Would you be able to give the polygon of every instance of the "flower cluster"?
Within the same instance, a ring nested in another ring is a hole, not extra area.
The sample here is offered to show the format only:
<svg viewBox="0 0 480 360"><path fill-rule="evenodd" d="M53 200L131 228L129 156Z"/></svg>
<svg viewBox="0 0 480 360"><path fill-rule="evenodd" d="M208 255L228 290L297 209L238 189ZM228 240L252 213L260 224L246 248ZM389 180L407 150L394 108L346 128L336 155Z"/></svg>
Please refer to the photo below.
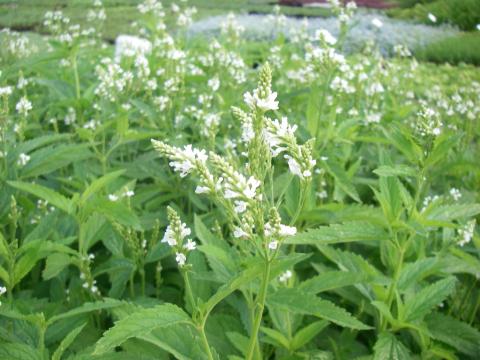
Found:
<svg viewBox="0 0 480 360"><path fill-rule="evenodd" d="M180 218L176 211L170 207L167 208L167 213L169 224L166 229L164 236L161 242L167 244L174 249L175 253L175 259L179 266L181 267L185 266L188 252L196 249L196 242L189 238L185 241L186 238L191 235L191 229L187 227L185 223L182 223Z"/></svg>
<svg viewBox="0 0 480 360"><path fill-rule="evenodd" d="M458 230L459 239L458 241L458 245L462 247L467 244L473 239L475 229L476 221L474 220L470 220L462 229Z"/></svg>
<svg viewBox="0 0 480 360"><path fill-rule="evenodd" d="M282 117L281 122L277 119L273 120L273 121L267 118L265 122L265 136L270 146L273 158L282 152L286 152L285 159L287 160L290 171L295 175L302 179L308 179L312 177L313 169L316 164L316 161L313 156L312 142L308 142L303 145L298 145L294 134L297 128L296 125L290 126L286 117Z"/></svg>

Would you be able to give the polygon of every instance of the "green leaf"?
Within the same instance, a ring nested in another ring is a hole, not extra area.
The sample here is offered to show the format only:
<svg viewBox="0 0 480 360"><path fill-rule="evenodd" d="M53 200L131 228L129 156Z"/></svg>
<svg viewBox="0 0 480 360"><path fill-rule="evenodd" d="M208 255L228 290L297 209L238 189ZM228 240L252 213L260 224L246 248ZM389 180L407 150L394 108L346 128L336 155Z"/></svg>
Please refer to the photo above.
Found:
<svg viewBox="0 0 480 360"><path fill-rule="evenodd" d="M261 272L263 269L263 263L257 263L252 265L248 268L232 278L218 289L215 294L210 297L205 304L201 305L204 307L206 313L210 312L216 305L232 293L244 285L252 281L261 274Z"/></svg>
<svg viewBox="0 0 480 360"><path fill-rule="evenodd" d="M100 190L125 173L124 169L116 171L107 174L95 180L85 189L80 198L80 204L85 204L91 196L95 194Z"/></svg>
<svg viewBox="0 0 480 360"><path fill-rule="evenodd" d="M420 319L427 314L437 305L446 299L446 298L455 291L456 278L452 276L436 282L426 287L419 292L405 303L404 313L402 318L406 321L411 322Z"/></svg>
<svg viewBox="0 0 480 360"><path fill-rule="evenodd" d="M164 304L149 308L142 309L116 322L113 327L106 331L96 345L94 354L101 354L106 352L121 344L128 339L148 334L155 329L166 327L177 324L189 324L193 325L188 315L180 308L172 304Z"/></svg>
<svg viewBox="0 0 480 360"><path fill-rule="evenodd" d="M388 332L382 332L379 336L377 341L374 347L374 360L407 360L411 358L410 354L407 348L392 334Z"/></svg>
<svg viewBox="0 0 480 360"><path fill-rule="evenodd" d="M438 266L438 262L436 258L427 258L425 259L420 259L413 263L408 263L403 266L399 277L397 286L400 291L404 291L417 282L423 279L435 270Z"/></svg>
<svg viewBox="0 0 480 360"><path fill-rule="evenodd" d="M127 227L130 227L136 230L141 230L142 228L140 221L138 217L133 210L126 205L120 202L113 202L106 199L101 199L95 202L96 206L92 209L102 214L112 222L117 222Z"/></svg>
<svg viewBox="0 0 480 360"><path fill-rule="evenodd" d="M47 320L47 325L50 325L59 320L64 319L99 310L108 309L120 306L125 304L124 302L114 299L109 298L105 298L101 301L93 302L87 302L78 307L73 309L51 317Z"/></svg>
<svg viewBox="0 0 480 360"><path fill-rule="evenodd" d="M418 163L423 157L422 150L413 140L410 135L408 131L397 126L392 126L390 123L387 129L382 129L385 136L390 142L393 145L406 156L409 161L414 164Z"/></svg>
<svg viewBox="0 0 480 360"><path fill-rule="evenodd" d="M259 328L267 337L271 339L272 340L267 342L271 343L276 346L282 346L286 349L289 349L289 340L280 332L276 330L264 327Z"/></svg>
<svg viewBox="0 0 480 360"><path fill-rule="evenodd" d="M52 356L52 360L61 360L61 358L64 352L72 343L75 339L80 333L86 325L87 324L86 322L81 325L75 328L69 333L66 336L61 342L55 351Z"/></svg>
<svg viewBox="0 0 480 360"><path fill-rule="evenodd" d="M364 241L382 241L388 239L388 235L383 228L371 223L363 221L354 221L341 224L333 224L329 226L323 226L319 228L309 230L286 238L284 243L291 244L301 244L320 245L340 243Z"/></svg>
<svg viewBox="0 0 480 360"><path fill-rule="evenodd" d="M233 255L231 249L223 249L225 248L208 244L210 245L201 245L197 247L206 257L210 266L218 278L223 281L228 281L232 276L236 272L235 261L232 261Z"/></svg>
<svg viewBox="0 0 480 360"><path fill-rule="evenodd" d="M307 315L312 315L329 321L341 326L361 330L371 329L371 327L364 324L358 320L342 308L338 307L332 302L322 299L313 294L302 291L297 288L283 288L272 294L267 298L267 302L272 305L278 306L295 313Z"/></svg>
<svg viewBox="0 0 480 360"><path fill-rule="evenodd" d="M41 243L39 242L23 251L23 254L17 262L15 263L13 276L12 283L13 286L19 283L30 271L41 257L40 252L40 247Z"/></svg>
<svg viewBox="0 0 480 360"><path fill-rule="evenodd" d="M47 257L46 261L46 265L44 270L42 274L44 280L48 280L53 278L59 274L63 269L72 263L74 259L68 255L63 253L55 253Z"/></svg>
<svg viewBox="0 0 480 360"><path fill-rule="evenodd" d="M321 164L323 164L328 172L334 177L338 186L347 194L353 199L358 202L361 203L360 197L357 191L347 173L338 163L331 161L325 161Z"/></svg>
<svg viewBox="0 0 480 360"><path fill-rule="evenodd" d="M89 144L73 144L75 145L67 144L69 145L52 146L41 149L31 154L31 159L21 170L21 178L34 177L47 174L59 169L64 168L70 164L77 161L82 161L91 157L92 153L88 150Z"/></svg>
<svg viewBox="0 0 480 360"><path fill-rule="evenodd" d="M291 344L291 349L295 351L299 349L312 340L316 336L328 325L328 321L324 320L318 320L306 326L297 332L293 338Z"/></svg>
<svg viewBox="0 0 480 360"><path fill-rule="evenodd" d="M194 217L194 225L195 235L200 239L202 244L207 245L213 245L223 249L225 249L227 244L224 240L220 239L211 232L205 225L199 216L195 214Z"/></svg>
<svg viewBox="0 0 480 360"><path fill-rule="evenodd" d="M450 221L458 219L469 218L480 214L480 204L456 204L452 205L445 205L436 207L426 212L425 216L428 220L441 221Z"/></svg>
<svg viewBox="0 0 480 360"><path fill-rule="evenodd" d="M13 187L18 189L29 193L49 202L52 205L64 211L69 214L74 213L75 207L73 203L68 199L62 195L55 191L43 186L37 184L18 181L8 181L8 184Z"/></svg>
<svg viewBox="0 0 480 360"><path fill-rule="evenodd" d="M43 360L44 358L42 353L38 350L26 344L18 343L2 343L0 347L0 359L11 360Z"/></svg>
<svg viewBox="0 0 480 360"><path fill-rule="evenodd" d="M395 176L400 176L415 177L418 175L418 171L411 167L406 165L397 165L391 166L387 165L383 165L372 171L376 174L380 176L386 176L384 177Z"/></svg>
<svg viewBox="0 0 480 360"><path fill-rule="evenodd" d="M438 313L433 313L427 316L425 320L431 336L435 339L440 341L453 347L462 353L474 357L480 355L480 332L476 329L466 323L449 316Z"/></svg>
<svg viewBox="0 0 480 360"><path fill-rule="evenodd" d="M226 335L231 344L243 355L246 356L246 352L248 348L249 340L246 336L241 334L237 332L234 332L230 331L232 332L227 332Z"/></svg>
<svg viewBox="0 0 480 360"><path fill-rule="evenodd" d="M298 288L303 291L315 294L325 291L327 291L347 286L354 285L361 282L365 282L368 278L365 274L346 271L330 271L318 275L303 282L298 285Z"/></svg>

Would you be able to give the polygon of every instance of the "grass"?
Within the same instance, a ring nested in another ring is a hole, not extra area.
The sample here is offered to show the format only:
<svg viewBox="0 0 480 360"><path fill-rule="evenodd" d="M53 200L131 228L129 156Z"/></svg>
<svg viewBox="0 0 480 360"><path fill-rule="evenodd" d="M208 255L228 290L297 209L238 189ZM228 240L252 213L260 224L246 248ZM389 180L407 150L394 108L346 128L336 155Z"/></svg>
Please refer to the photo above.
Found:
<svg viewBox="0 0 480 360"><path fill-rule="evenodd" d="M54 9L61 10L76 23L82 24L85 20L87 10L93 3L89 0L12 0L0 0L0 28L11 28L18 31L29 31L40 32L44 31L42 24L45 12ZM273 0L190 0L189 5L197 7L198 11L196 18L202 18L226 13L231 11L238 13L246 12L255 13L270 13L273 8ZM107 39L114 39L118 34L128 32L128 26L138 17L137 5L142 1L136 0L103 0L107 15L107 20L104 35ZM329 10L321 8L310 8L282 7L282 13L293 16L326 16L330 14ZM166 0L162 2L167 10L175 0Z"/></svg>

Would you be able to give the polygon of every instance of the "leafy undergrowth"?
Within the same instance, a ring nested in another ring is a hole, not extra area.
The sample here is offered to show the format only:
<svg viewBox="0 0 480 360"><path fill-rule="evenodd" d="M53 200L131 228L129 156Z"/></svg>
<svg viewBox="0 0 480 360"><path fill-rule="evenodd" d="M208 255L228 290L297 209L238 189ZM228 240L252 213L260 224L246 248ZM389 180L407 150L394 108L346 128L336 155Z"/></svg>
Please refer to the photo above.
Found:
<svg viewBox="0 0 480 360"><path fill-rule="evenodd" d="M442 40L435 42L415 51L415 56L420 60L425 61L429 61L437 63L443 63L458 64L463 63L472 64L476 66L480 66L480 32L474 33L464 33L460 35L446 38Z"/></svg>
<svg viewBox="0 0 480 360"><path fill-rule="evenodd" d="M0 202L0 359L10 359L359 359L475 359L480 352L479 313L480 242L475 221L480 213L479 121L480 74L476 68L418 64L400 43L394 58L382 58L374 42L355 56L343 57L342 44L354 9L338 7L340 38L320 30L312 37L301 30L289 43L280 38L270 43L246 42L233 16L227 18L221 35L210 40L183 36L195 12L184 5L173 9L172 27L163 27L161 6L155 1L146 1L135 14L141 38L119 38L115 49L101 41L102 8L100 3L88 27L77 27L58 12L46 14L46 25L53 35L41 46L14 32L3 33L0 84L1 113ZM281 21L279 14L269 20Z"/></svg>

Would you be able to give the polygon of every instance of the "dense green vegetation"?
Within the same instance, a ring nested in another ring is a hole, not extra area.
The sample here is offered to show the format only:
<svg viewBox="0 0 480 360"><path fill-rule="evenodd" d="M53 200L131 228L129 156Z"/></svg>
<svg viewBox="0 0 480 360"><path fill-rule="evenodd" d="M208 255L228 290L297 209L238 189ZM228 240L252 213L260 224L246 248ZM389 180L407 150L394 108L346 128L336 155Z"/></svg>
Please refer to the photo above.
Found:
<svg viewBox="0 0 480 360"><path fill-rule="evenodd" d="M407 1L402 3L407 8L398 8L389 10L389 15L402 19L412 19L430 24L435 23L445 23L453 25L465 31L476 31L478 23L480 25L480 2L476 0L436 0L434 1ZM433 21L428 15L433 14L437 20Z"/></svg>
<svg viewBox="0 0 480 360"><path fill-rule="evenodd" d="M289 42L281 35L268 42L247 41L234 16L226 16L220 35L210 39L185 36L185 30L209 3L198 1L199 13L183 2L166 10L155 0L146 1L134 8L131 1L97 1L94 12L75 19L83 2L72 2L61 12L47 12L41 21L31 15L49 37L27 37L15 32L1 32L0 66L0 360L34 360L275 359L381 360L390 359L477 359L480 349L480 238L477 223L480 213L480 73L475 66L439 65L415 60L405 45L397 44L394 57L384 58L374 40L356 55L344 56L342 44L351 25L353 8L335 6L340 32L338 39L323 29L311 34L299 27ZM115 47L104 41L110 17L114 4L128 7L128 17L139 25L130 29L116 19L118 29L141 36L119 38ZM266 4L238 1L239 8ZM274 25L282 21L278 15L268 18ZM38 6L50 7L51 1L37 2Z"/></svg>
<svg viewBox="0 0 480 360"><path fill-rule="evenodd" d="M449 37L416 50L415 55L418 59L440 63L448 63L453 64L466 63L480 66L480 32L476 33L464 33L458 36L453 37Z"/></svg>

